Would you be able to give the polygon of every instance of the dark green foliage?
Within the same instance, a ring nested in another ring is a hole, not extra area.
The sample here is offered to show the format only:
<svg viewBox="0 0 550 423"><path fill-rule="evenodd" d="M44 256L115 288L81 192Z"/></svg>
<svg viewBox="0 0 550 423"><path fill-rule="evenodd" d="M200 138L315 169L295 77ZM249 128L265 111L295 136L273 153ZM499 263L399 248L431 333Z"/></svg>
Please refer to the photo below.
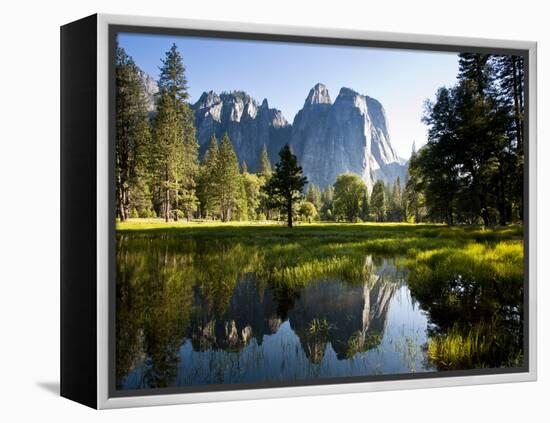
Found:
<svg viewBox="0 0 550 423"><path fill-rule="evenodd" d="M435 102L427 104L424 120L429 126L428 142L411 161L410 172L412 181L408 194L415 197L411 191L415 187L423 191L429 219L433 221L444 221L449 224L481 222L485 225L504 224L522 217L522 187L523 151L521 147L523 138L521 99L523 91L524 77L520 58L512 56L491 56L475 54L460 54L459 83L451 88L442 88L438 91ZM415 201L423 199L416 196Z"/></svg>
<svg viewBox="0 0 550 423"><path fill-rule="evenodd" d="M323 191L321 195L321 199L322 205L320 210L322 219L330 221L334 219L333 207L334 193L334 186L329 186Z"/></svg>
<svg viewBox="0 0 550 423"><path fill-rule="evenodd" d="M364 221L368 221L370 218L370 201L367 188L363 191L363 196L361 200L361 205L360 218Z"/></svg>
<svg viewBox="0 0 550 423"><path fill-rule="evenodd" d="M378 222L383 222L385 219L387 207L387 202L384 184L382 181L377 181L374 186L372 192L370 199L370 209L373 214Z"/></svg>
<svg viewBox="0 0 550 423"><path fill-rule="evenodd" d="M474 82L474 86L477 93L481 95L488 89L490 82L490 64L489 60L490 56L486 54L470 53L461 53L459 56L459 70L458 79L462 81L467 80Z"/></svg>
<svg viewBox="0 0 550 423"><path fill-rule="evenodd" d="M425 191L424 181L418 169L418 165L417 152L412 153L409 163L409 177L405 188L404 199L404 208L406 216L406 221L413 223L420 223L424 222L427 216L426 202L424 193Z"/></svg>
<svg viewBox="0 0 550 423"><path fill-rule="evenodd" d="M387 220L394 222L400 222L404 220L405 214L403 208L403 200L401 190L401 182L398 176L395 182L394 182L389 193L388 201Z"/></svg>
<svg viewBox="0 0 550 423"><path fill-rule="evenodd" d="M226 222L232 219L235 214L246 214L246 199L243 182L239 170L238 160L229 137L225 134L220 144L218 155L213 173L213 180L212 189L215 203L219 209L220 217L222 221Z"/></svg>
<svg viewBox="0 0 550 423"><path fill-rule="evenodd" d="M140 190L132 189L138 186L144 187L147 174L147 167L148 150L150 142L150 129L147 117L147 106L145 92L139 69L134 62L132 58L127 55L123 48L117 47L116 52L116 137L115 160L116 194L117 217L123 221L130 217L130 211L135 208L149 208L150 198L143 192L147 189Z"/></svg>
<svg viewBox="0 0 550 423"><path fill-rule="evenodd" d="M215 196L213 195L214 179L214 171L218 158L219 146L215 135L213 135L209 146L203 158L197 179L197 195L199 203L199 217L206 218L210 216L215 212L217 204Z"/></svg>
<svg viewBox="0 0 550 423"><path fill-rule="evenodd" d="M188 97L185 70L181 56L174 43L162 62L159 83L159 94L156 114L153 127L154 143L152 158L154 173L154 181L162 216L168 221L173 218L177 220L179 215L183 215L190 219L197 208L197 201L195 191L195 181L198 171L198 146L195 136L195 129L193 123L193 113L189 105L186 101Z"/></svg>
<svg viewBox="0 0 550 423"><path fill-rule="evenodd" d="M292 227L293 213L293 207L295 203L303 197L302 190L304 186L307 182L307 178L303 174L302 169L298 164L297 158L292 152L289 145L287 143L279 152L280 160L276 165L274 173L264 187L262 188L268 196L270 204L274 207L280 208L282 212L286 214L288 227Z"/></svg>

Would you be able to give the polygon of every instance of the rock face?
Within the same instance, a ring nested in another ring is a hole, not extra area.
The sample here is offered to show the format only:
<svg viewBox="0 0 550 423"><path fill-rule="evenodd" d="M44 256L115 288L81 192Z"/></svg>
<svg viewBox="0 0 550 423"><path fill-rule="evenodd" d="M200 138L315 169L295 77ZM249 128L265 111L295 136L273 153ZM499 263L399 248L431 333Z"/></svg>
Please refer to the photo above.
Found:
<svg viewBox="0 0 550 423"><path fill-rule="evenodd" d="M244 92L236 92L217 94L211 91L203 93L199 99L192 107L195 114L195 123L201 156L208 146L213 133L220 140L226 132L229 135L240 162L246 162L250 171L254 172L258 169L260 153L265 143L272 161L282 147L290 138L291 127L279 110L270 108L266 99L259 105L254 99Z"/></svg>
<svg viewBox="0 0 550 423"><path fill-rule="evenodd" d="M396 153L391 144L386 114L380 102L370 97L360 94L349 88L342 88L333 103L326 86L319 83L310 90L303 107L296 115L291 126L279 110L270 108L266 99L259 105L249 94L240 91L218 94L212 91L203 93L197 102L191 106L195 114L195 123L201 156L206 149L213 134L219 139L226 133L230 137L240 162L246 162L250 171L254 172L258 169L260 152L265 143L272 163L277 161L279 151L285 143L289 143L298 157L309 182L324 188L334 183L338 174L349 172L360 175L371 191L376 180L380 179L387 183L393 183L398 176L404 184L408 166Z"/></svg>
<svg viewBox="0 0 550 423"><path fill-rule="evenodd" d="M333 184L338 174L348 172L359 174L371 190L377 178L387 182L393 182L399 176L404 183L407 169L397 155L390 142L387 119L382 105L375 99L360 94L350 88L342 88L333 104L327 89L323 84L318 84L311 89L302 109L297 114L292 125L293 129L290 143L295 149L308 180L316 185L323 187Z"/></svg>
<svg viewBox="0 0 550 423"><path fill-rule="evenodd" d="M148 74L140 70L140 75L143 82L145 92L147 99L147 109L150 113L155 111L155 103L156 97L159 91L158 85L154 78Z"/></svg>

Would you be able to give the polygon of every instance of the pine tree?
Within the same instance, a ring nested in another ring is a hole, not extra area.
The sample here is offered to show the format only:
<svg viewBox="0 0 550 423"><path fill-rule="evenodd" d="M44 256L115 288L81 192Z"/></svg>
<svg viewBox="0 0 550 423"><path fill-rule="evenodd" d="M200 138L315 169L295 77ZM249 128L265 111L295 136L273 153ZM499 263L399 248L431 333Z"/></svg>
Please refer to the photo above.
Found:
<svg viewBox="0 0 550 423"><path fill-rule="evenodd" d="M379 180L374 184L372 193L370 199L370 209L375 215L378 222L381 222L385 220L387 206L386 201L386 197L384 183Z"/></svg>
<svg viewBox="0 0 550 423"><path fill-rule="evenodd" d="M415 150L409 159L408 176L407 183L405 187L404 200L405 220L414 223L420 223L425 220L427 212L425 205L425 199L424 194L425 188L421 174L418 169L417 162L417 154Z"/></svg>
<svg viewBox="0 0 550 423"><path fill-rule="evenodd" d="M366 188L363 192L363 196L361 200L361 205L360 218L364 221L368 221L370 217L370 202L369 198L368 191Z"/></svg>
<svg viewBox="0 0 550 423"><path fill-rule="evenodd" d="M308 183L308 189L306 197L307 201L311 202L314 206L315 206L316 210L320 210L322 205L321 200L321 192L319 188L315 185L310 183L309 185Z"/></svg>
<svg viewBox="0 0 550 423"><path fill-rule="evenodd" d="M272 172L271 162L270 162L266 146L264 143L260 156L260 163L259 168L258 175L261 176L265 177L267 179L271 176Z"/></svg>
<svg viewBox="0 0 550 423"><path fill-rule="evenodd" d="M224 134L219 148L218 157L213 174L213 194L220 213L221 219L224 223L232 219L233 213L240 209L242 212L243 206L242 202L244 190L243 182L240 173L238 160L228 135Z"/></svg>
<svg viewBox="0 0 550 423"><path fill-rule="evenodd" d="M198 170L198 145L196 141L193 123L193 113L188 103L187 82L182 58L174 43L162 62L159 81L159 94L157 108L157 114L154 121L155 171L158 188L161 194L162 214L167 222L173 217L177 220L179 211L190 218L192 213L196 208L195 182Z"/></svg>
<svg viewBox="0 0 550 423"><path fill-rule="evenodd" d="M508 142L504 144L501 153L501 161L504 165L501 173L509 178L503 183L501 196L506 204L506 213L508 218L512 219L513 210L517 210L517 216L521 219L523 215L523 178L524 136L525 74L523 57L511 55L494 56L493 62L496 69L495 82L495 95L498 99L500 104L507 111L509 133L514 135L508 137Z"/></svg>
<svg viewBox="0 0 550 423"><path fill-rule="evenodd" d="M274 173L266 184L262 189L267 193L270 202L274 207L278 207L286 214L288 227L293 227L293 207L297 201L303 198L302 190L308 179L303 175L302 168L298 164L297 158L292 152L289 145L287 144L279 151L280 161L276 164Z"/></svg>
<svg viewBox="0 0 550 423"><path fill-rule="evenodd" d="M209 146L203 157L197 180L197 195L200 206L200 214L202 218L206 218L216 211L217 206L213 188L214 184L214 172L217 165L218 155L219 149L218 142L214 134L212 136Z"/></svg>
<svg viewBox="0 0 550 423"><path fill-rule="evenodd" d="M459 70L458 79L462 81L467 80L474 81L477 93L481 95L488 89L490 82L490 77L489 72L490 64L489 60L490 56L486 54L472 53L459 53Z"/></svg>
<svg viewBox="0 0 550 423"><path fill-rule="evenodd" d="M147 165L146 159L150 142L150 129L147 114L147 106L145 93L139 69L131 57L127 55L123 48L117 46L115 63L116 83L116 137L115 160L116 193L117 217L123 221L130 217L130 213L133 208L148 208L146 201L150 202L149 198L142 196L141 190L137 190L138 185L146 187Z"/></svg>
<svg viewBox="0 0 550 423"><path fill-rule="evenodd" d="M321 201L322 205L320 210L322 219L331 220L334 218L333 209L334 190L333 186L329 186L324 190L322 191L321 196Z"/></svg>
<svg viewBox="0 0 550 423"><path fill-rule="evenodd" d="M389 216L389 220L396 222L402 221L402 204L401 185L399 176L398 176L392 187L389 199L388 212Z"/></svg>
<svg viewBox="0 0 550 423"><path fill-rule="evenodd" d="M245 192L247 206L248 216L248 220L255 220L257 215L258 210L260 203L260 178L255 174L247 173L243 173L242 175Z"/></svg>

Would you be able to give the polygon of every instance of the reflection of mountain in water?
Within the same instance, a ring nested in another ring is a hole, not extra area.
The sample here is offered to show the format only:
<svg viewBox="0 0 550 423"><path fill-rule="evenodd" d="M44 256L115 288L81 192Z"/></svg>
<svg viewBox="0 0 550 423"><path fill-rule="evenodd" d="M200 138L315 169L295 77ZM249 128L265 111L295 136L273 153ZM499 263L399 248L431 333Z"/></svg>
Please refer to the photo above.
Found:
<svg viewBox="0 0 550 423"><path fill-rule="evenodd" d="M258 276L255 270L240 273L252 256L239 246L228 249L217 246L218 255L202 250L200 245L193 246L194 254L188 254L179 241L170 251L138 238L134 243L138 253L119 255L124 264L117 269L117 388L135 389L222 383L250 383L264 381L284 381L347 376L426 371L421 347L426 341L426 318L415 306L404 280L405 272L395 265L395 260L367 257L363 263L362 282L353 282L327 276L293 285L284 280L271 280ZM260 263L247 269L262 269Z"/></svg>
<svg viewBox="0 0 550 423"><path fill-rule="evenodd" d="M275 334L283 321L289 320L291 328L298 336L306 354L313 363L321 361L327 344L331 344L339 359L347 358L356 352L375 347L379 342L386 325L389 302L400 283L396 278L396 267L385 259L376 267L369 255L364 265L368 267L368 279L362 284L346 284L330 279L311 282L303 289L291 289L287 287L259 287L254 274L248 274L237 284L225 313L221 317L209 312L205 299L197 288L195 296L195 307L189 336L195 351L205 351L209 349L240 350L254 338L257 344L261 345L265 336Z"/></svg>

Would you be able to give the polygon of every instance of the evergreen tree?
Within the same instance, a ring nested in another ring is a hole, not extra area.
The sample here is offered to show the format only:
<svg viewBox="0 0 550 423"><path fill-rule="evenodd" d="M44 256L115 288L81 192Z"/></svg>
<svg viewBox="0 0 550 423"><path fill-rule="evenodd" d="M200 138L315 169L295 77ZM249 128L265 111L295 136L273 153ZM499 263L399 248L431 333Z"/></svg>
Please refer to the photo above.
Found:
<svg viewBox="0 0 550 423"><path fill-rule="evenodd" d="M244 173L242 175L245 192L246 201L247 205L248 217L249 220L256 220L257 214L259 208L260 202L260 178L256 174Z"/></svg>
<svg viewBox="0 0 550 423"><path fill-rule="evenodd" d="M385 220L387 206L386 201L386 197L384 183L379 180L374 184L372 193L370 199L370 208L372 212L376 217L377 222L381 222Z"/></svg>
<svg viewBox="0 0 550 423"><path fill-rule="evenodd" d="M493 62L495 69L495 95L507 115L508 136L501 145L499 157L500 167L499 172L501 180L499 197L501 208L505 207L506 220L510 220L514 217L523 219L523 174L524 140L525 74L523 57L511 55L494 56Z"/></svg>
<svg viewBox="0 0 550 423"><path fill-rule="evenodd" d="M212 215L217 209L216 198L214 194L215 175L214 174L217 165L219 146L215 135L212 135L209 146L203 157L199 172L197 179L197 195L200 206L200 214L202 218L206 218Z"/></svg>
<svg viewBox="0 0 550 423"><path fill-rule="evenodd" d="M366 188L363 193L363 196L361 200L361 205L360 218L364 221L368 221L370 218L370 202L369 198L368 191Z"/></svg>
<svg viewBox="0 0 550 423"><path fill-rule="evenodd" d="M260 176L262 176L267 179L271 176L272 172L271 162L270 162L266 146L264 143L260 156L260 162L258 174Z"/></svg>
<svg viewBox="0 0 550 423"><path fill-rule="evenodd" d="M150 144L150 129L147 114L147 105L144 87L140 75L140 71L131 57L127 55L123 48L117 46L115 62L116 86L116 135L115 158L116 198L117 217L123 221L130 217L130 211L137 208L149 210L150 204L146 179L147 175L147 157ZM143 189L137 190L138 185Z"/></svg>
<svg viewBox="0 0 550 423"><path fill-rule="evenodd" d="M239 170L239 163L231 142L228 135L224 134L219 148L218 157L213 174L213 186L212 188L215 202L219 208L220 215L223 222L227 222L233 217L233 213L237 212L237 214L243 210L243 202L244 185Z"/></svg>
<svg viewBox="0 0 550 423"><path fill-rule="evenodd" d="M461 81L468 80L474 82L476 91L480 95L484 94L489 87L491 81L490 74L490 69L491 65L489 60L490 56L486 54L472 53L459 53L459 72L457 77Z"/></svg>
<svg viewBox="0 0 550 423"><path fill-rule="evenodd" d="M260 156L259 161L260 163L257 175L258 175L260 186L260 188L266 185L267 181L271 178L272 173L272 169L265 144L264 143ZM261 211L265 216L268 220L272 219L272 211L269 199L267 194L264 190L260 189L259 200L259 207Z"/></svg>
<svg viewBox="0 0 550 423"><path fill-rule="evenodd" d="M425 205L424 190L425 189L421 174L417 168L417 155L414 151L409 161L408 178L407 183L405 188L404 199L405 220L414 223L420 223L425 220L427 213Z"/></svg>
<svg viewBox="0 0 550 423"><path fill-rule="evenodd" d="M403 220L402 199L400 178L398 176L391 189L388 205L388 217L390 221L399 222Z"/></svg>
<svg viewBox="0 0 550 423"><path fill-rule="evenodd" d="M315 206L316 210L320 210L321 208L321 192L319 188L315 185L310 183L309 185L308 183L308 189L306 197L307 200Z"/></svg>
<svg viewBox="0 0 550 423"><path fill-rule="evenodd" d="M286 214L288 227L292 227L293 213L293 207L296 202L303 198L302 190L308 179L303 175L302 169L298 164L297 158L292 152L289 145L287 143L279 153L280 159L275 168L275 171L263 189L267 194L270 202L274 207L278 207Z"/></svg>
<svg viewBox="0 0 550 423"><path fill-rule="evenodd" d="M182 58L174 43L167 53L160 69L159 92L157 107L157 114L154 121L154 138L155 150L154 154L156 181L161 194L162 214L167 221L173 218L177 219L180 212L190 218L192 213L196 209L195 180L198 170L198 149L193 122L193 113L188 103L187 82Z"/></svg>
<svg viewBox="0 0 550 423"><path fill-rule="evenodd" d="M321 211L321 218L329 221L334 219L333 209L334 203L333 205L334 195L334 190L333 186L329 186L324 190L322 191L321 196L321 204L322 202Z"/></svg>

